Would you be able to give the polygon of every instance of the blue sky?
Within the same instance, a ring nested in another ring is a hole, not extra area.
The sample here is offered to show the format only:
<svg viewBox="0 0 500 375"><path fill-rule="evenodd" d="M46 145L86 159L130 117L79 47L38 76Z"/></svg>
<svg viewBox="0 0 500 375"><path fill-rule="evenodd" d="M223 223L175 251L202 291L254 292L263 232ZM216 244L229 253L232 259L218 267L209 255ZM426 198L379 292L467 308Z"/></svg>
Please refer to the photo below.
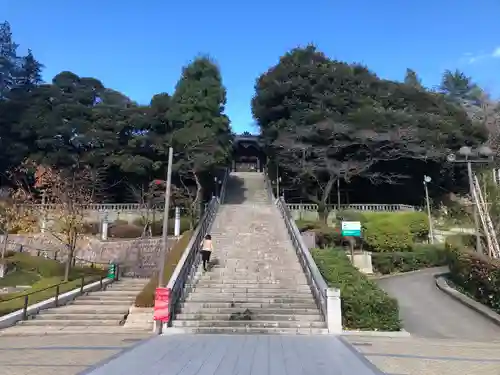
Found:
<svg viewBox="0 0 500 375"><path fill-rule="evenodd" d="M401 80L407 67L416 70L427 86L437 85L444 69L460 68L496 95L500 94L500 48L500 0L369 0L347 1L259 0L245 1L211 0L172 1L166 0L85 0L0 0L1 17L12 24L15 41L21 45L21 51L31 48L38 59L45 64L44 79L49 80L60 71L69 70L81 76L92 76L101 80L106 86L122 92L140 103L148 103L152 95L161 92L172 92L183 66L199 53L208 53L219 62L228 92L227 112L235 131L251 130L252 119L250 105L255 79L273 65L284 52L296 46L312 42L330 56L344 61L364 63L381 77Z"/></svg>

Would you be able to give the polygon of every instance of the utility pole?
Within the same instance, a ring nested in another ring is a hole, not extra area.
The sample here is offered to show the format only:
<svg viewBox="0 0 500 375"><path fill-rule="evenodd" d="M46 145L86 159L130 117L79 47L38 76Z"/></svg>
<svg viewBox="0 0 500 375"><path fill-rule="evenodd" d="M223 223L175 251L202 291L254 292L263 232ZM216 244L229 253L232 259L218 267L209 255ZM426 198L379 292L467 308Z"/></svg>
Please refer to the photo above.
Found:
<svg viewBox="0 0 500 375"><path fill-rule="evenodd" d="M431 181L431 177L425 175L423 183L424 185L426 200L427 211L429 224L429 242L434 245L434 241L433 226L431 213L429 196L428 192L428 188L427 184Z"/></svg>
<svg viewBox="0 0 500 375"><path fill-rule="evenodd" d="M168 241L168 223L169 219L168 217L170 201L171 183L172 168L173 158L173 148L169 147L168 165L167 172L167 177L165 191L165 198L164 213L163 222L162 241L162 245L160 255L160 259L158 281L158 287L164 287L165 284L164 279L164 274Z"/></svg>

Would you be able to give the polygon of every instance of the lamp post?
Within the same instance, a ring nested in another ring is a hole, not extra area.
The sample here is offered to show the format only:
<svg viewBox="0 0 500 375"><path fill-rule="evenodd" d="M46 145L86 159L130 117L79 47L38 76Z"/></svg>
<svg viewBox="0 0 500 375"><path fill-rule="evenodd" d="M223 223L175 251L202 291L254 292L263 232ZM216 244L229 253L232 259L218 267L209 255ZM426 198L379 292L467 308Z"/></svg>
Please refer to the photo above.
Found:
<svg viewBox="0 0 500 375"><path fill-rule="evenodd" d="M462 163L467 165L467 169L469 184L470 195L473 197L474 185L473 178L472 163L479 164L485 164L490 163L493 159L493 152L488 146L481 146L476 150L466 146L464 146L459 149L458 153L452 153L447 156L448 162L455 163ZM478 207L478 202L474 200L474 221L476 237L476 251L481 252L481 242Z"/></svg>
<svg viewBox="0 0 500 375"><path fill-rule="evenodd" d="M425 191L426 201L427 211L429 223L429 241L431 244L435 244L434 243L433 224L432 221L430 205L428 190L428 183L431 182L431 177L425 175L424 178L423 182Z"/></svg>
<svg viewBox="0 0 500 375"><path fill-rule="evenodd" d="M167 173L167 177L165 189L165 198L164 213L163 222L162 241L162 245L160 255L160 259L158 279L158 287L164 287L165 282L164 279L164 275L166 256L168 241L168 217L170 201L171 183L172 168L173 158L173 149L171 146L169 149L168 162Z"/></svg>

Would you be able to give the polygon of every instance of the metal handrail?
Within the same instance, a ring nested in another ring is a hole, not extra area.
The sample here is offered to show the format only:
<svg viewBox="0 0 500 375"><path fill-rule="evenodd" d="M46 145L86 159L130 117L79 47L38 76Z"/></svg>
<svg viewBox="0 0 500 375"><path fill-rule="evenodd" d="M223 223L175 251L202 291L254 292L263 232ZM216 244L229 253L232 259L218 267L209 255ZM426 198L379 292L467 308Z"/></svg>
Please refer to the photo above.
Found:
<svg viewBox="0 0 500 375"><path fill-rule="evenodd" d="M267 175L266 170L264 170L265 182L266 189L271 201L276 204L281 214L300 263L304 273L312 290L314 298L326 322L327 319L327 291L328 287L308 249L304 242L301 234L293 219L292 215L283 197L276 199L273 192L272 186Z"/></svg>
<svg viewBox="0 0 500 375"><path fill-rule="evenodd" d="M219 197L213 197L207 207L187 246L170 279L167 285L167 290L169 290L169 310L170 314L168 324L175 318L175 313L178 305L190 291L186 286L194 284L195 275L201 260L199 255L202 240L210 230L217 214L220 205L220 201ZM221 188L221 193L225 188L227 181L227 170Z"/></svg>
<svg viewBox="0 0 500 375"><path fill-rule="evenodd" d="M226 188L228 177L229 174L227 168L226 170L223 179L221 187L219 196L219 200L220 204L223 204L225 199L226 189Z"/></svg>
<svg viewBox="0 0 500 375"><path fill-rule="evenodd" d="M328 287L307 247L304 242L302 237L283 198L281 197L276 200L276 204L282 216L298 257L300 263L311 288L316 302L325 320L327 319L327 291Z"/></svg>

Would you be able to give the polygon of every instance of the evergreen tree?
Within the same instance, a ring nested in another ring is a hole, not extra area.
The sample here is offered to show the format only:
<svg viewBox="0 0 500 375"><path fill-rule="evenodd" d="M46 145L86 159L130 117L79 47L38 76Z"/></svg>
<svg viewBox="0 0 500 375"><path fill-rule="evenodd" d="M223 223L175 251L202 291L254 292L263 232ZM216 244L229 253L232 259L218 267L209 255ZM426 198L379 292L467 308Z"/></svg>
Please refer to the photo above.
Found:
<svg viewBox="0 0 500 375"><path fill-rule="evenodd" d="M423 84L422 86L421 81L416 72L411 69L407 69L404 81L405 84L413 87L419 89L423 89Z"/></svg>
<svg viewBox="0 0 500 375"><path fill-rule="evenodd" d="M17 74L17 70L19 66L18 62L17 51L18 45L13 42L11 28L9 22L0 23L0 99L5 98L8 93L15 85L15 78Z"/></svg>

